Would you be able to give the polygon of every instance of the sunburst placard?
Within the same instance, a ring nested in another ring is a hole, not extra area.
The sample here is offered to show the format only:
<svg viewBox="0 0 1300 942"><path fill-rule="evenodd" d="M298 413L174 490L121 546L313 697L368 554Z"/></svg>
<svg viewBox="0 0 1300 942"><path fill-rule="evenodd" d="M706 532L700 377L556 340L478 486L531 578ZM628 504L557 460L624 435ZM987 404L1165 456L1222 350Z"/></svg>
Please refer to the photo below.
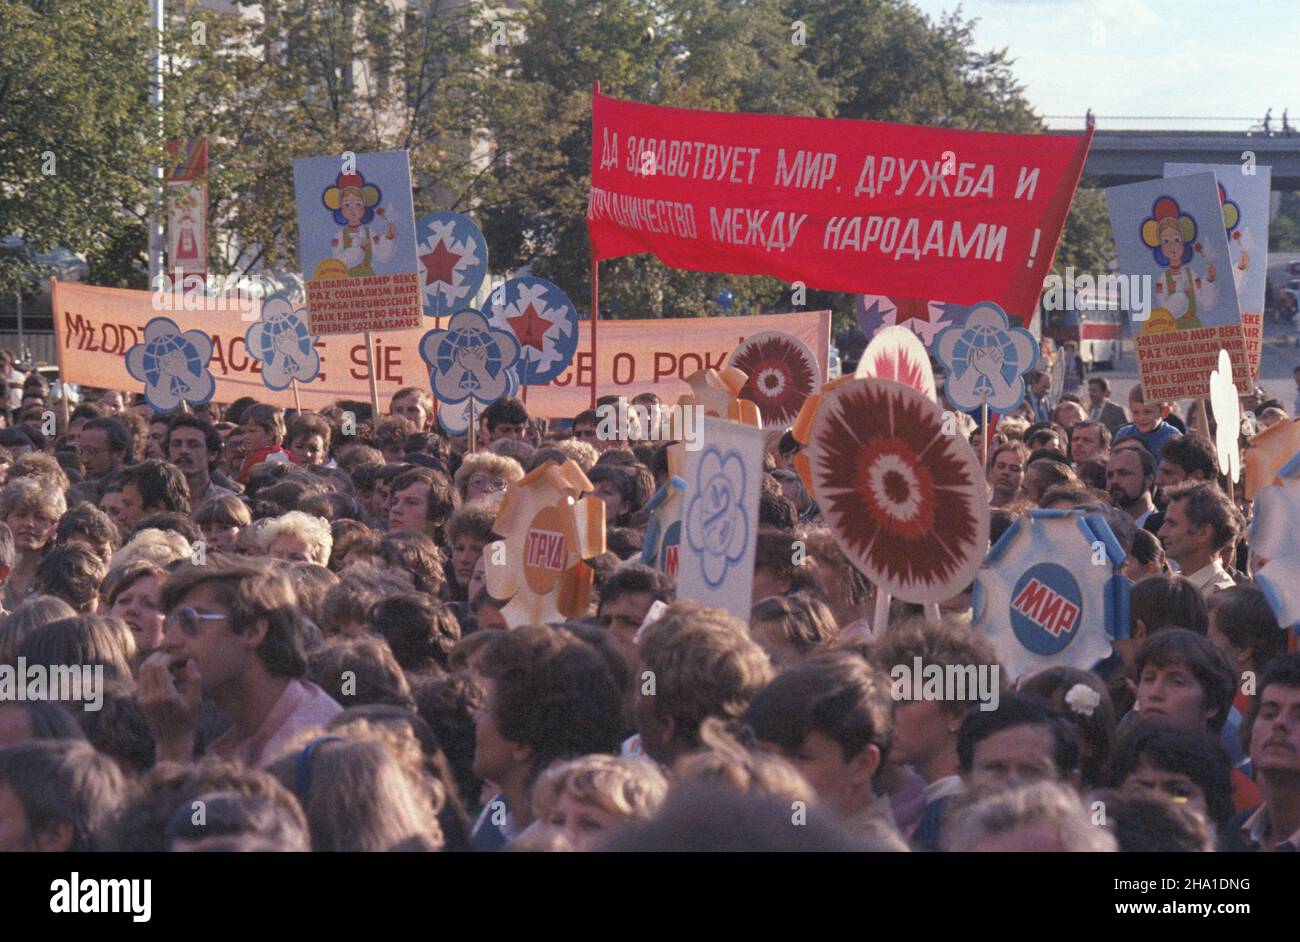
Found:
<svg viewBox="0 0 1300 942"><path fill-rule="evenodd" d="M749 376L738 396L757 404L764 428L788 428L794 421L806 399L821 389L822 372L813 353L805 343L790 334L778 331L765 331L747 337L733 352L728 364Z"/></svg>
<svg viewBox="0 0 1300 942"><path fill-rule="evenodd" d="M963 435L945 434L943 412L935 402L910 387L887 379L854 379L824 389L805 451L816 497L837 542L855 565L879 586L899 599L917 603L939 602L965 590L973 580L988 548L989 514L986 490L979 460Z"/></svg>

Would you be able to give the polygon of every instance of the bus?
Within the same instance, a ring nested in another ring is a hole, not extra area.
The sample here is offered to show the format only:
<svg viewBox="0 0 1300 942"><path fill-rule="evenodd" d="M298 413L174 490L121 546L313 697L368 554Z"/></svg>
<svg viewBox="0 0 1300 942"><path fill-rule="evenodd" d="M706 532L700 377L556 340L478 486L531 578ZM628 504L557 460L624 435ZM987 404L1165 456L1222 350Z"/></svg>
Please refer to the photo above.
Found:
<svg viewBox="0 0 1300 942"><path fill-rule="evenodd" d="M1042 336L1053 340L1058 349L1071 340L1076 343L1085 364L1091 369L1111 370L1122 357L1123 341L1128 331L1128 313L1115 307L1093 306L1090 292L1081 291L1073 308L1061 310L1042 310Z"/></svg>

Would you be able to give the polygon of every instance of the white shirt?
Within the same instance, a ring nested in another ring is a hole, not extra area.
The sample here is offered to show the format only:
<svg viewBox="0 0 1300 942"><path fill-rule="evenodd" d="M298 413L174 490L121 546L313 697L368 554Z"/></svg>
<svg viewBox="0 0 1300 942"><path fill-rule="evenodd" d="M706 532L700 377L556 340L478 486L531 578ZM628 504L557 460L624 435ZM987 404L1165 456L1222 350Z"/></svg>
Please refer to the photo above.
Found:
<svg viewBox="0 0 1300 942"><path fill-rule="evenodd" d="M3 378L9 383L8 393L9 399L8 407L12 410L16 410L21 407L23 388L23 383L25 379L25 374L11 368L10 373Z"/></svg>
<svg viewBox="0 0 1300 942"><path fill-rule="evenodd" d="M1236 584L1216 556L1211 563L1195 572L1183 575L1196 586L1207 599L1216 592L1225 589L1235 588Z"/></svg>

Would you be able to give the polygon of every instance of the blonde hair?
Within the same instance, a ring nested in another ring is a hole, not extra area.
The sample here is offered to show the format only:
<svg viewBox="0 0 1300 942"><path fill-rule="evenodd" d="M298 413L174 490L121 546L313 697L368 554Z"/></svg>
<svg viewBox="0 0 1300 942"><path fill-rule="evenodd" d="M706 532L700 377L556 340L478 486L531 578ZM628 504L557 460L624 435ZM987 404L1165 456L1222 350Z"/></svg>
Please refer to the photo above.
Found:
<svg viewBox="0 0 1300 942"><path fill-rule="evenodd" d="M466 500L470 478L479 473L496 474L509 483L517 482L524 477L523 467L514 459L488 451L470 454L465 456L461 465L455 474L454 483L462 498Z"/></svg>
<svg viewBox="0 0 1300 942"><path fill-rule="evenodd" d="M0 490L0 519L5 519L15 512L37 512L56 522L66 511L67 505L63 490L56 486L53 481L45 477L21 477L10 481Z"/></svg>
<svg viewBox="0 0 1300 942"><path fill-rule="evenodd" d="M1025 433L1029 426L1029 422L1022 418L1008 415L1003 417L996 427L997 431L1005 435L1009 439L1022 440Z"/></svg>
<svg viewBox="0 0 1300 942"><path fill-rule="evenodd" d="M1119 848L1111 831L1093 824L1077 793L1064 785L1048 781L1039 781L1024 786L972 795L968 803L956 810L950 824L945 825L945 849L960 852L974 849L987 837L1001 835L1038 823L1045 823L1052 827L1064 851L1071 852L1113 852Z"/></svg>
<svg viewBox="0 0 1300 942"><path fill-rule="evenodd" d="M263 553L269 553L271 545L281 536L287 534L300 539L307 544L313 562L323 566L328 563L333 543L332 533L328 522L322 518L310 515L300 511L294 510L271 519L256 532L256 539Z"/></svg>
<svg viewBox="0 0 1300 942"><path fill-rule="evenodd" d="M545 822L565 794L580 803L597 807L607 813L629 820L645 820L653 816L662 805L667 795L668 782L655 764L641 760L597 754L552 764L539 778L534 787L532 799L535 816Z"/></svg>
<svg viewBox="0 0 1300 942"><path fill-rule="evenodd" d="M599 457L597 450L587 442L572 438L558 441L553 443L548 446L561 452L569 459L577 463L584 473L590 471L595 465Z"/></svg>
<svg viewBox="0 0 1300 942"><path fill-rule="evenodd" d="M188 540L177 532L148 528L139 532L124 546L113 554L108 576L110 581L128 565L142 560L150 562L164 569L173 562L191 557L193 550Z"/></svg>

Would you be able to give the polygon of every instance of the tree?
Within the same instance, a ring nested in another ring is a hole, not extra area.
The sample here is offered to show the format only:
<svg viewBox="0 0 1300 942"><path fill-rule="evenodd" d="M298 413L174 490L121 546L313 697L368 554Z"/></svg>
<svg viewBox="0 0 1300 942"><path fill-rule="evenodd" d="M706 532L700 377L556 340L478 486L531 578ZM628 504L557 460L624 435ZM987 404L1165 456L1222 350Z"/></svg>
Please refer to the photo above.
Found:
<svg viewBox="0 0 1300 942"><path fill-rule="evenodd" d="M1067 218L1052 268L1053 273L1064 277L1066 267L1072 267L1076 273L1090 273L1096 276L1106 273L1114 256L1114 248L1107 205L1103 191L1088 185L1086 180L1081 182Z"/></svg>
<svg viewBox="0 0 1300 942"><path fill-rule="evenodd" d="M492 99L483 48L489 39L488 26L476 19L480 5L412 4L398 20L385 0L272 0L261 5L262 22L194 9L175 18L174 29L185 31L193 18L207 22L207 41L174 77L169 99L184 122L186 136L209 134L211 141L210 224L220 240L211 262L216 271L241 275L260 268L297 270L297 217L293 191L292 160L300 157L395 149L410 150L417 212L465 206L465 193L480 170L472 148L488 118L482 107Z"/></svg>
<svg viewBox="0 0 1300 942"><path fill-rule="evenodd" d="M92 276L114 284L129 274L121 271L120 247L124 232L142 236L151 195L150 165L162 160L161 129L149 105L151 35L146 6L135 0L0 0L0 177L0 236L20 232L30 247L43 253L61 245L89 258ZM10 295L33 274L23 253L0 254L0 291Z"/></svg>
<svg viewBox="0 0 1300 942"><path fill-rule="evenodd" d="M1013 78L1005 52L973 53L972 24L950 15L937 25L911 6L892 0L821 0L805 3L755 2L739 4L707 0L664 0L658 3L622 1L580 4L558 0L531 0L522 5L517 19L527 38L516 50L508 79L531 91L541 110L523 112L510 135L543 142L561 166L549 165L540 179L519 189L499 181L505 203L490 208L489 226L495 261L534 262L534 269L561 284L580 305L589 292L585 209L590 167L590 86L600 78L604 93L649 102L701 108L915 122L1004 131L1032 131L1041 129ZM605 262L600 289L607 313L635 316L691 316L709 312L721 286L733 289L737 314L790 307L790 288L775 279L676 271L645 255ZM833 307L840 323L850 318L854 299L844 294L808 291L808 307ZM802 23L806 45L798 45L795 23Z"/></svg>

